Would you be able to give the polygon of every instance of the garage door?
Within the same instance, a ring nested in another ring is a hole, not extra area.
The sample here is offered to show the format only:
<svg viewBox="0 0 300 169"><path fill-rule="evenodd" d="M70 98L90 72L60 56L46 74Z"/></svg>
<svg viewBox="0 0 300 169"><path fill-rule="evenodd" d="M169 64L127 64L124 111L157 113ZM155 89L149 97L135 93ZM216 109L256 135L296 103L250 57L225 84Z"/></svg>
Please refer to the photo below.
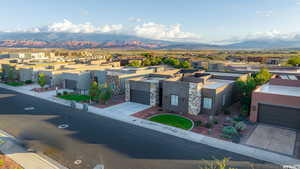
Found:
<svg viewBox="0 0 300 169"><path fill-rule="evenodd" d="M74 80L65 80L65 88L68 89L76 90L77 86L77 82Z"/></svg>
<svg viewBox="0 0 300 169"><path fill-rule="evenodd" d="M293 108L281 106L270 105L264 104L260 104L259 107L258 117L258 121L263 123L281 126L284 127L296 129L300 129L300 109Z"/></svg>
<svg viewBox="0 0 300 169"><path fill-rule="evenodd" d="M145 91L136 90L132 90L131 88L130 93L130 101L133 102L139 103L143 104L150 105L150 93Z"/></svg>

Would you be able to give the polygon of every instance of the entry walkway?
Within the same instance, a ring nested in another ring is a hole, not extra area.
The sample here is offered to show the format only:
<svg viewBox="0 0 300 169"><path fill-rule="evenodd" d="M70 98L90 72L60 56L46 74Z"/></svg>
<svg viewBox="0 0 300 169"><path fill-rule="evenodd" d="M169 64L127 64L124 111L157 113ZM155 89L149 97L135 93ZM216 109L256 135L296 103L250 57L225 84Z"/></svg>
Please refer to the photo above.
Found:
<svg viewBox="0 0 300 169"><path fill-rule="evenodd" d="M195 142L211 146L217 148L232 152L250 157L269 162L280 165L300 165L300 160L292 157L260 149L244 145L221 140L196 133L169 126L130 116L132 114L147 108L147 106L143 106L139 104L135 103L124 103L122 104L103 109L94 107L95 106L89 106L89 112L99 115L118 120L131 124L150 129L167 134ZM40 93L37 93L30 91L19 90L18 87L14 87L8 86L4 84L0 84L0 88L1 87L37 97L65 105L70 106L70 102L60 99L55 99L55 97L46 96ZM83 105L79 103L76 103L76 108L81 109Z"/></svg>

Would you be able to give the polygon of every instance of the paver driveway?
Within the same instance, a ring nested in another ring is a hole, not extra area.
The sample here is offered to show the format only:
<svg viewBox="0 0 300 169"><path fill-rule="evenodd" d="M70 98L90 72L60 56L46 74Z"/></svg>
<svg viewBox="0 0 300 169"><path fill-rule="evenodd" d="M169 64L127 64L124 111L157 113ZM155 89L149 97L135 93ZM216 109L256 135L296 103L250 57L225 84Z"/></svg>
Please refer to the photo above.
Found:
<svg viewBox="0 0 300 169"><path fill-rule="evenodd" d="M292 130L275 127L274 126L262 125L261 124L257 126L257 127L246 142L246 144L277 152L283 153L284 154L293 155L295 145L296 137L296 131L292 131Z"/></svg>

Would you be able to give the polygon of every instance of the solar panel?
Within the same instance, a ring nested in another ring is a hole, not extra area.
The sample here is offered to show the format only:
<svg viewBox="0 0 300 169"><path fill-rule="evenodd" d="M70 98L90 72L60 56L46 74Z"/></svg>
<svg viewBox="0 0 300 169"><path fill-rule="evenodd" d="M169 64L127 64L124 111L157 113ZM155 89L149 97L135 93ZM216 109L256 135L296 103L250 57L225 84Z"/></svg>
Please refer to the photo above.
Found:
<svg viewBox="0 0 300 169"><path fill-rule="evenodd" d="M298 80L296 76L294 75L288 75L288 78L291 80Z"/></svg>
<svg viewBox="0 0 300 169"><path fill-rule="evenodd" d="M287 79L289 79L287 75L280 75L281 79L289 80Z"/></svg>

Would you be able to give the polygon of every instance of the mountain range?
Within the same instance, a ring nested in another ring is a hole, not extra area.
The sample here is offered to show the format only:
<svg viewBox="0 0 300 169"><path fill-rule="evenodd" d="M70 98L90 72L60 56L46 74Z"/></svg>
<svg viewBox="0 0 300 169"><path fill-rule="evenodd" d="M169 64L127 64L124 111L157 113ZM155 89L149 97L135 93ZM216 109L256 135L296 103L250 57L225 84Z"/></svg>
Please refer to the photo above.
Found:
<svg viewBox="0 0 300 169"><path fill-rule="evenodd" d="M113 34L85 33L69 33L41 32L35 33L29 32L0 32L0 47L21 48L62 48L71 49L94 48L107 48L130 49L188 49L192 50L201 49L275 49L300 48L300 36L295 36L290 39L271 38L246 40L240 42L227 45L216 45L203 43L187 42L178 42L158 40L143 38L131 35Z"/></svg>

